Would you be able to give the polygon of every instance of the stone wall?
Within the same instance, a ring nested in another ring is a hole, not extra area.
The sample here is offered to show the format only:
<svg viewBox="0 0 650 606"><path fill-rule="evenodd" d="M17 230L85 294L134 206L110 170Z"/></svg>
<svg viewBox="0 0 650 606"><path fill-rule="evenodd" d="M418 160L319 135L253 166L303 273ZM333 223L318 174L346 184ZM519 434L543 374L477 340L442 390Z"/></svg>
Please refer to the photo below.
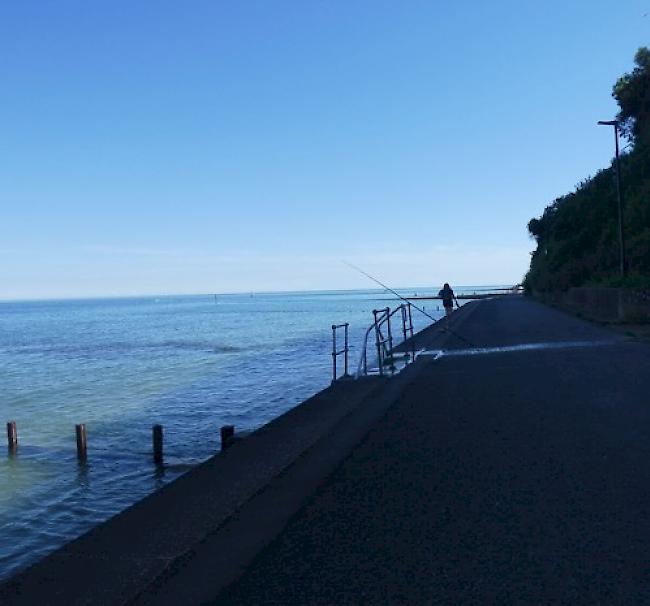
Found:
<svg viewBox="0 0 650 606"><path fill-rule="evenodd" d="M564 308L587 318L604 322L637 323L645 323L650 322L650 291L619 288L593 287L576 287L564 292L557 292L535 293L534 296L541 301L559 307Z"/></svg>

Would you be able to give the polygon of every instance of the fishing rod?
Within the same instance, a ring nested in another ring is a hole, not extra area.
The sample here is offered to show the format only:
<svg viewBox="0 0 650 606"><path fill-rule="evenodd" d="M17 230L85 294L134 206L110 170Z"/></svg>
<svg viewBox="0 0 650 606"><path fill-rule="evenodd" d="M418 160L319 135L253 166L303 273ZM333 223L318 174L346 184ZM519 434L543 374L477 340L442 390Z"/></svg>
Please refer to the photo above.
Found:
<svg viewBox="0 0 650 606"><path fill-rule="evenodd" d="M358 267L348 262L344 261L342 262L359 272L391 293L417 310L436 323L436 319L388 286ZM442 331L446 331L455 336L472 347L476 347L473 343L458 334L447 327L441 329Z"/></svg>
<svg viewBox="0 0 650 606"><path fill-rule="evenodd" d="M390 292L403 301L410 304L414 308L435 322L436 319L414 304L391 288L386 285L363 270L356 266L348 262L344 261L345 264L352 268L361 273L376 283L381 286L386 290Z"/></svg>

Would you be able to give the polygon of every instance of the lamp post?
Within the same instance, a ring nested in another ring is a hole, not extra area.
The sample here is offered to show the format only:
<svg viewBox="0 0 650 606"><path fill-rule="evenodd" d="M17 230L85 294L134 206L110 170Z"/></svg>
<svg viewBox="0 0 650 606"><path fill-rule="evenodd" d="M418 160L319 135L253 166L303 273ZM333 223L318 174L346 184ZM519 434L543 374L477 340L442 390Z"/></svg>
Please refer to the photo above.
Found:
<svg viewBox="0 0 650 606"><path fill-rule="evenodd" d="M620 267L620 274L623 279L626 273L626 268L625 249L623 227L623 211L621 190L620 173L619 146L619 120L612 120L610 121L598 121L598 125L614 126L615 142L616 164L617 192L618 208L619 237Z"/></svg>

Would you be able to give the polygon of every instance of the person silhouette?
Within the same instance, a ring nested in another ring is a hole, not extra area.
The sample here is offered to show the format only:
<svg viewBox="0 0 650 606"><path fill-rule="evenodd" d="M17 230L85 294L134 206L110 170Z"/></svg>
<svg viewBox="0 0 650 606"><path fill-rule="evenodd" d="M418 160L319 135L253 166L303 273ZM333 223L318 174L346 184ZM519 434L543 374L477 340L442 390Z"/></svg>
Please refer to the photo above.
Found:
<svg viewBox="0 0 650 606"><path fill-rule="evenodd" d="M457 300L453 290L450 286L449 283L445 283L441 289L438 294L442 299L444 309L447 317L450 316L453 310L453 304L455 300L456 307L459 307L458 300Z"/></svg>

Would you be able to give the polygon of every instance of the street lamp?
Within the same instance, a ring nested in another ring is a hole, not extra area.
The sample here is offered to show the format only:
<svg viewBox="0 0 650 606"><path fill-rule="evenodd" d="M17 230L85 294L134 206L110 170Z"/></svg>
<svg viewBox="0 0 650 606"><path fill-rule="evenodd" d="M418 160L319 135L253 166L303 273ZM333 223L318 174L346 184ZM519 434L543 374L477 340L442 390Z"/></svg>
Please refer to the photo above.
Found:
<svg viewBox="0 0 650 606"><path fill-rule="evenodd" d="M616 161L617 193L618 203L619 240L620 260L620 274L624 279L626 272L625 247L623 229L623 212L621 191L620 174L619 147L619 120L613 120L609 121L598 121L598 125L614 126L615 141Z"/></svg>

